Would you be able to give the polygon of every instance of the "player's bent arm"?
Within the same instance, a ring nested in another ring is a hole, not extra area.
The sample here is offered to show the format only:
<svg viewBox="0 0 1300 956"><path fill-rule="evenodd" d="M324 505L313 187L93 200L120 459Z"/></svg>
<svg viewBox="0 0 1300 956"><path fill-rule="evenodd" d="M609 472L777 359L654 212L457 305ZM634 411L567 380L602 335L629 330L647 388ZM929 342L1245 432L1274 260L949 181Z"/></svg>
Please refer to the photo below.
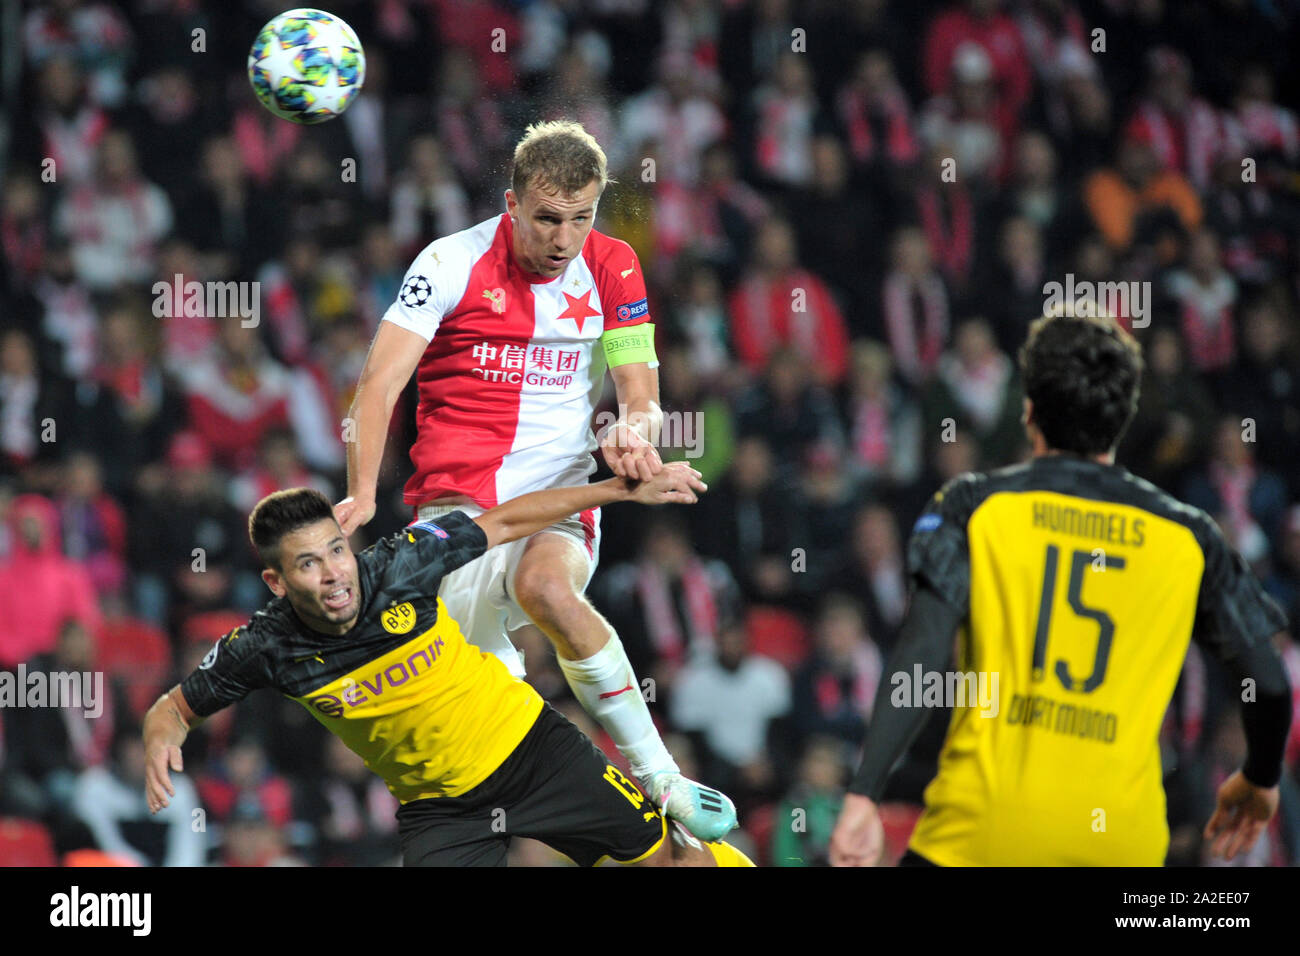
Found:
<svg viewBox="0 0 1300 956"><path fill-rule="evenodd" d="M643 504L693 503L697 500L695 492L708 489L696 471L683 463L673 463L647 481L637 482L616 478L581 486L544 490L523 495L496 507L473 519L486 535L488 548L534 534L573 514L622 501L631 501Z"/></svg>
<svg viewBox="0 0 1300 956"><path fill-rule="evenodd" d="M374 496L393 408L428 346L428 341L420 335L388 321L381 321L360 376L344 434L347 459L347 495L359 501L370 501Z"/></svg>
<svg viewBox="0 0 1300 956"><path fill-rule="evenodd" d="M657 442L662 422L662 411L659 405L659 386L657 369L653 369L644 361L614 367L610 370L622 418L645 439L653 444Z"/></svg>
<svg viewBox="0 0 1300 956"><path fill-rule="evenodd" d="M168 798L176 794L168 770L178 772L184 769L180 749L190 730L202 723L203 719L194 713L185 698L180 686L176 685L151 706L143 720L143 735L145 750L145 779L147 805L152 813L168 805Z"/></svg>
<svg viewBox="0 0 1300 956"><path fill-rule="evenodd" d="M930 712L921 707L894 707L891 702L890 680L881 680L866 735L860 767L848 789L852 793L866 796L874 803L879 801L891 771L923 728ZM900 631L899 640L884 671L885 675L913 672L915 666L920 665L924 673L946 671L952 650L952 639L964 615L927 586L921 583L917 588Z"/></svg>
<svg viewBox="0 0 1300 956"><path fill-rule="evenodd" d="M611 367L610 372L614 384L621 417L602 432L601 441L607 462L617 476L648 478L660 468L660 460L656 449L661 431L663 416L659 401L658 371L645 362L635 362ZM619 434L619 430L631 430L642 442L630 441L627 434ZM644 459L648 470L634 464L637 459Z"/></svg>

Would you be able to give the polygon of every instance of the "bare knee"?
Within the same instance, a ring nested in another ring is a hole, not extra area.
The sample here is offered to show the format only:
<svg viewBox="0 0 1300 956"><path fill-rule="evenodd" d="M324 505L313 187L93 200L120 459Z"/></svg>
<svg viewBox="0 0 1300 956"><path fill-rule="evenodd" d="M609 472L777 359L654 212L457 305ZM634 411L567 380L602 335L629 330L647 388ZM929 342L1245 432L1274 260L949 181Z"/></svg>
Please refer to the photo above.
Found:
<svg viewBox="0 0 1300 956"><path fill-rule="evenodd" d="M572 583L562 568L543 565L520 567L514 582L515 599L528 616L549 635L555 632L568 633L581 626L586 616L594 613L583 597L575 592Z"/></svg>

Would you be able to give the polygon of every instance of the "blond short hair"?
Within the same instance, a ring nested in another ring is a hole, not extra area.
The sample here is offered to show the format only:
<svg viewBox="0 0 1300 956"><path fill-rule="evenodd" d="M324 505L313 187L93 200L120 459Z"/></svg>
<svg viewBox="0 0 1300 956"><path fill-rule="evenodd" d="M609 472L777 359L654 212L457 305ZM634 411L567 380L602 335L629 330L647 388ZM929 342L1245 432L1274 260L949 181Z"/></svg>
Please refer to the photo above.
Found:
<svg viewBox="0 0 1300 956"><path fill-rule="evenodd" d="M598 183L598 198L610 181L606 155L596 139L578 122L555 120L530 124L515 149L512 164L511 184L516 197L521 199L528 188L543 184L568 195L580 192L594 181Z"/></svg>

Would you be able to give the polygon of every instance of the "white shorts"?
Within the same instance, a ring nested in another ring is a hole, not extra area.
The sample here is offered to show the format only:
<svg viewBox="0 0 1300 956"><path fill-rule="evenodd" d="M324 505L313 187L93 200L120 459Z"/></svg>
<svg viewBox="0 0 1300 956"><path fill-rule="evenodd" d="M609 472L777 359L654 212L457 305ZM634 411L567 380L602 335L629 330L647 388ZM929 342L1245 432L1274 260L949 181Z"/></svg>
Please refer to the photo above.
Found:
<svg viewBox="0 0 1300 956"><path fill-rule="evenodd" d="M495 547L443 578L439 594L467 640L499 658L516 677L525 675L523 656L514 646L506 633L532 622L514 598L514 578L530 537ZM598 507L567 518L535 534L558 534L570 539L588 562L584 591L598 565L600 536L600 511ZM418 508L418 521L433 520L454 511L462 511L473 519L486 510L474 504L461 504L426 504Z"/></svg>

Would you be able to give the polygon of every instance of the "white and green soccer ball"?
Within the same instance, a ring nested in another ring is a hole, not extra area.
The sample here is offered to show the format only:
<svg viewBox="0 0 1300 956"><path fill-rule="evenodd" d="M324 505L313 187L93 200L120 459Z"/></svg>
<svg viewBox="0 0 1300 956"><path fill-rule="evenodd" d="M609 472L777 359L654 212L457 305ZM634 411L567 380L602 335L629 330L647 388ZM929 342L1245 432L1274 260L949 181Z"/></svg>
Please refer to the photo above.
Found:
<svg viewBox="0 0 1300 956"><path fill-rule="evenodd" d="M248 74L256 96L267 109L281 118L302 124L318 124L341 114L353 100L363 85L365 73L365 55L356 34L348 24L336 15L313 8L298 8L281 13L264 26L253 43L248 60Z"/></svg>

